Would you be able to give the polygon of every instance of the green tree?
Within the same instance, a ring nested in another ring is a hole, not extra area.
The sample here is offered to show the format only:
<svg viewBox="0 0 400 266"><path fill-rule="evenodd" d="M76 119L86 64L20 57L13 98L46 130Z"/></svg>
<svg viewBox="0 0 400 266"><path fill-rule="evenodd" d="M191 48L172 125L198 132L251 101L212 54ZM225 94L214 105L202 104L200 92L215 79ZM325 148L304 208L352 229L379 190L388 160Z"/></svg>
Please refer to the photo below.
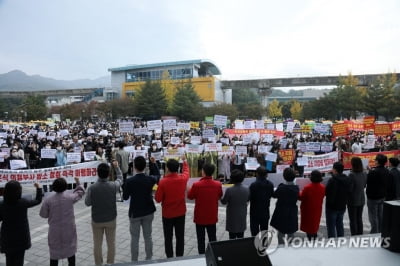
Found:
<svg viewBox="0 0 400 266"><path fill-rule="evenodd" d="M192 83L186 83L184 84L180 84L177 86L176 93L173 100L170 110L171 115L176 116L183 120L189 121L190 120L198 120L202 119L200 110L202 107L201 103L201 99L195 91Z"/></svg>
<svg viewBox="0 0 400 266"><path fill-rule="evenodd" d="M24 119L28 121L33 120L41 120L46 118L47 112L47 108L45 102L45 97L41 95L30 95L23 100L22 105L18 108L20 112L22 112L24 116Z"/></svg>
<svg viewBox="0 0 400 266"><path fill-rule="evenodd" d="M257 94L254 90L248 89L236 89L232 90L232 104L233 104L237 106L239 110L243 108L245 106L253 104L260 104L260 100Z"/></svg>
<svg viewBox="0 0 400 266"><path fill-rule="evenodd" d="M302 106L298 101L294 100L292 102L291 100L291 105L290 109L291 117L294 119L299 120L301 117L302 110Z"/></svg>
<svg viewBox="0 0 400 266"><path fill-rule="evenodd" d="M291 104L288 100L287 102L285 102L281 104L282 108L281 110L282 112L282 117L288 119L286 118L291 118L291 114L290 110Z"/></svg>
<svg viewBox="0 0 400 266"><path fill-rule="evenodd" d="M246 105L241 109L240 110L239 115L245 117L253 119L259 119L266 113L265 108L264 108L259 104L249 104L251 105Z"/></svg>
<svg viewBox="0 0 400 266"><path fill-rule="evenodd" d="M134 105L135 113L140 116L144 119L148 120L158 118L163 115L167 114L167 101L166 97L165 92L160 82L156 82L146 81L142 88L136 94L133 101Z"/></svg>
<svg viewBox="0 0 400 266"><path fill-rule="evenodd" d="M268 105L267 110L268 108L268 116L271 118L277 118L282 117L282 106L280 106L280 103L275 99Z"/></svg>
<svg viewBox="0 0 400 266"><path fill-rule="evenodd" d="M229 104L223 103L219 103L221 104L216 104L210 107L204 108L204 116L224 115L229 117L227 118L233 121L238 118L238 111L236 106Z"/></svg>
<svg viewBox="0 0 400 266"><path fill-rule="evenodd" d="M340 119L345 118L349 119L356 118L357 114L361 108L361 94L359 89L357 89L358 81L350 72L347 76L339 79L339 83L337 87L332 90L328 95L336 99L337 112Z"/></svg>

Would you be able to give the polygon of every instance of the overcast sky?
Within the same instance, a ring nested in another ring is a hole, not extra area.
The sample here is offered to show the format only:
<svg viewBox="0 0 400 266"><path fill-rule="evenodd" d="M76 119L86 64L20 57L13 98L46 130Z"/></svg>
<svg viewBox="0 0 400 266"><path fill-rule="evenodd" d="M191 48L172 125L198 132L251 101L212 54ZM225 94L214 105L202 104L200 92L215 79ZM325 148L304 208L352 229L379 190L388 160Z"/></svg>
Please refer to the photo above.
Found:
<svg viewBox="0 0 400 266"><path fill-rule="evenodd" d="M109 74L107 68L127 65L196 59L210 59L221 69L223 79L261 78L332 75L345 74L350 71L355 74L400 72L400 0L244 0L239 1L231 0L74 0L0 0L0 74L19 68L30 75L35 74L60 79L95 78Z"/></svg>

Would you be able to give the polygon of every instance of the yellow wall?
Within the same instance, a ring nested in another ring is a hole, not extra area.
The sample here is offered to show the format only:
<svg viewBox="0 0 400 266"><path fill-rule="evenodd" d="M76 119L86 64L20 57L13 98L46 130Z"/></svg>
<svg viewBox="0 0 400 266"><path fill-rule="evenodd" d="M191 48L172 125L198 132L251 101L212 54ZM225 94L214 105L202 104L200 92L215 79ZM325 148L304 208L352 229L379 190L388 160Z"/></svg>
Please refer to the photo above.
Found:
<svg viewBox="0 0 400 266"><path fill-rule="evenodd" d="M215 101L215 77L199 77L201 78L196 78L181 80L161 80L162 86L165 90L168 100L172 100L173 97L176 91L176 85L182 83L186 83L191 82L193 85L197 94L199 95L202 101L211 102ZM141 87L145 82L141 81L139 82L129 82L123 83L122 88L122 98L126 98L126 92L134 92L141 89Z"/></svg>

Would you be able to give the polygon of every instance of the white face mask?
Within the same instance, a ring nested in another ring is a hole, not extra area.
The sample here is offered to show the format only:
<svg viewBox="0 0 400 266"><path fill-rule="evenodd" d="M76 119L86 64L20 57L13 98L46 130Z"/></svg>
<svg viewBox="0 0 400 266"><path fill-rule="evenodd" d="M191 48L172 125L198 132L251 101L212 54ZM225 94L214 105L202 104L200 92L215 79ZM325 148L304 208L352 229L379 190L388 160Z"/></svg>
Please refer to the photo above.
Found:
<svg viewBox="0 0 400 266"><path fill-rule="evenodd" d="M63 148L61 147L60 147L55 148L59 151Z"/></svg>
<svg viewBox="0 0 400 266"><path fill-rule="evenodd" d="M18 146L13 146L14 149L18 149Z"/></svg>
<svg viewBox="0 0 400 266"><path fill-rule="evenodd" d="M49 149L52 147L47 145L45 145L47 146L44 148Z"/></svg>
<svg viewBox="0 0 400 266"><path fill-rule="evenodd" d="M16 152L12 152L12 156L14 157L18 157L18 153Z"/></svg>

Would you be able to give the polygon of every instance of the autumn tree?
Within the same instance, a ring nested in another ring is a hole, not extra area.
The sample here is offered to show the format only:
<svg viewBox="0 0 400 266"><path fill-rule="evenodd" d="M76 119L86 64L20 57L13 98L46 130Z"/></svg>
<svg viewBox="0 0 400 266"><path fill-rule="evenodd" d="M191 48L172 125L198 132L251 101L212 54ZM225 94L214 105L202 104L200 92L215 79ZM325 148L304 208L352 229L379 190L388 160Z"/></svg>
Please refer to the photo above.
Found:
<svg viewBox="0 0 400 266"><path fill-rule="evenodd" d="M294 100L292 101L291 102L290 112L291 114L291 118L298 120L301 118L302 106L298 101Z"/></svg>
<svg viewBox="0 0 400 266"><path fill-rule="evenodd" d="M268 116L275 119L281 117L282 117L282 105L281 107L279 103L275 98L268 106L267 108L268 112Z"/></svg>

